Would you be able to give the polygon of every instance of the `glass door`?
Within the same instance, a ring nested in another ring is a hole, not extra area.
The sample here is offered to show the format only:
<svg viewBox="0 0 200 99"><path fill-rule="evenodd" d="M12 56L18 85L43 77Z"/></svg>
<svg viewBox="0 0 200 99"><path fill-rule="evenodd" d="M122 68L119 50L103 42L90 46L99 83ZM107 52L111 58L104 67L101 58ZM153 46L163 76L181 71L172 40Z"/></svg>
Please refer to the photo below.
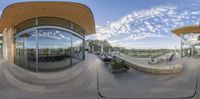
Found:
<svg viewBox="0 0 200 99"><path fill-rule="evenodd" d="M20 64L23 63L21 57L23 53L24 55L23 50L23 42L21 37L16 37L15 40L15 64L19 66L20 66L24 67Z"/></svg>
<svg viewBox="0 0 200 99"><path fill-rule="evenodd" d="M21 35L18 39L19 39L19 43L20 43L18 47L19 47L19 66L26 68L25 67L25 46L24 39Z"/></svg>
<svg viewBox="0 0 200 99"><path fill-rule="evenodd" d="M36 69L36 35L34 34L37 34L33 31L34 32L30 32L23 34L25 35L24 40L25 38L25 58L26 62L25 60L26 68L33 71L37 70Z"/></svg>
<svg viewBox="0 0 200 99"><path fill-rule="evenodd" d="M34 71L36 70L35 65L36 67L36 60L35 56L36 57L35 53L36 43L35 43L36 41L35 32L26 32L28 33L23 33L16 36L15 39L15 50L16 48L15 55L15 64L24 68L34 70Z"/></svg>
<svg viewBox="0 0 200 99"><path fill-rule="evenodd" d="M39 38L38 37L39 43L39 55L38 60L39 65L38 67L39 71L52 71L61 70L65 68L67 68L71 66L71 36L68 32L56 29L48 28L43 28L45 29L40 29L38 30Z"/></svg>

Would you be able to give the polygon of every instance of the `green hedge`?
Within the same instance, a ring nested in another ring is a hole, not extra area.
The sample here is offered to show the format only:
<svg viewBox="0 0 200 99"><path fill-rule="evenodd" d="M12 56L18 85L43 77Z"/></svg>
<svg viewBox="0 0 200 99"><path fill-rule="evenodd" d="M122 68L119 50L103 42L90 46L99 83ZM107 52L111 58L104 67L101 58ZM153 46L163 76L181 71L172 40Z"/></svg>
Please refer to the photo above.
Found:
<svg viewBox="0 0 200 99"><path fill-rule="evenodd" d="M125 63L123 60L119 59L116 57L114 57L111 62L111 69L110 67L111 71L111 72L115 73L120 72L126 72L130 69L129 68Z"/></svg>

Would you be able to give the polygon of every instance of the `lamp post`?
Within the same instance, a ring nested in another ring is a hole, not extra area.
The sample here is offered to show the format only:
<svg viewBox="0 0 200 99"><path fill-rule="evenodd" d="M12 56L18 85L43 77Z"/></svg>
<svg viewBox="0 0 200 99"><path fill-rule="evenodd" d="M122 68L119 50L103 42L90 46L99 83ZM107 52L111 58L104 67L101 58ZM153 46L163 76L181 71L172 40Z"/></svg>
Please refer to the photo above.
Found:
<svg viewBox="0 0 200 99"><path fill-rule="evenodd" d="M183 56L183 42L182 41L183 35L181 33L181 59Z"/></svg>
<svg viewBox="0 0 200 99"><path fill-rule="evenodd" d="M100 40L101 49L101 53L103 53L104 52L103 47L104 47L103 44L103 40Z"/></svg>

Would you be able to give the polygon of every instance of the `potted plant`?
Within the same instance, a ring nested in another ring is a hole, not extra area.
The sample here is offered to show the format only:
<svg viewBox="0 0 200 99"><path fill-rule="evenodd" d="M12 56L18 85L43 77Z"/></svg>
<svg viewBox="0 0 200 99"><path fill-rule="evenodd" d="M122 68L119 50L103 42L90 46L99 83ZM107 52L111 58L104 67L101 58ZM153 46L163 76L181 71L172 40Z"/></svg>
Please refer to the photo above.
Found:
<svg viewBox="0 0 200 99"><path fill-rule="evenodd" d="M122 60L116 57L114 57L111 62L110 72L111 71L113 73L126 72L130 69L129 68L125 62L125 61Z"/></svg>

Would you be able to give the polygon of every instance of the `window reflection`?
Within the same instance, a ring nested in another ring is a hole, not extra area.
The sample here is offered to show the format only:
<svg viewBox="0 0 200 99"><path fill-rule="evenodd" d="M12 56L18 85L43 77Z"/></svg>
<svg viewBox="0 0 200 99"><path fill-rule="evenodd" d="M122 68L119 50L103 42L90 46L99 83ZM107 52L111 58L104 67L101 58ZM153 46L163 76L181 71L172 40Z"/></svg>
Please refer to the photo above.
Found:
<svg viewBox="0 0 200 99"><path fill-rule="evenodd" d="M72 60L73 64L75 64L82 60L83 60L84 56L83 57L84 53L83 44L83 39L79 38L75 36L72 36L72 40L73 50L72 49L73 54L71 55L73 55Z"/></svg>
<svg viewBox="0 0 200 99"><path fill-rule="evenodd" d="M33 31L31 32L29 32L21 34L17 36L16 35L15 42L15 64L16 64L24 68L32 70L36 71L35 70L36 63L35 60L36 60L35 57L35 49L36 45L35 41L36 43L35 38L36 40L35 33L37 32Z"/></svg>
<svg viewBox="0 0 200 99"><path fill-rule="evenodd" d="M71 41L70 34L66 32L54 29L40 29L39 32L39 59L38 57L39 63L39 70L52 70L65 68L70 66L71 64L70 57L71 59L70 49L71 45Z"/></svg>
<svg viewBox="0 0 200 99"><path fill-rule="evenodd" d="M37 36L36 35L36 31L19 33L15 37L15 64L24 68L34 71L51 71L62 70L62 69L70 67L84 59L84 54L83 39L70 33L66 31L61 30L52 28L43 28L37 30L38 36L38 40L37 42L36 40ZM37 43L38 41L38 49L37 47ZM37 56L37 52L38 50L38 54ZM38 61L38 66L37 64Z"/></svg>

